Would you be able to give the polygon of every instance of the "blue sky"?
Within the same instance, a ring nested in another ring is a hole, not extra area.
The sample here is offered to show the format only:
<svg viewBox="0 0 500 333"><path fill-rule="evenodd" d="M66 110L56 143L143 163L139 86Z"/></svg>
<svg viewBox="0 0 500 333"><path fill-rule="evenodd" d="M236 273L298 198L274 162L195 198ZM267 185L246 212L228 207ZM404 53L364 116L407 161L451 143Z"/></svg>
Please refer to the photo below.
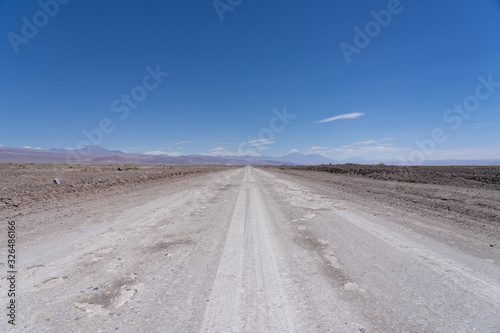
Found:
<svg viewBox="0 0 500 333"><path fill-rule="evenodd" d="M129 152L280 155L290 152L317 153L339 160L357 157L369 160L408 160L456 158L500 158L500 1L403 0L377 1L346 0L332 1L217 1L217 10L212 1L28 1L0 0L0 144L11 147L72 148L93 141L105 147ZM453 104L465 104L470 111L453 111ZM92 134L89 141L84 131Z"/></svg>

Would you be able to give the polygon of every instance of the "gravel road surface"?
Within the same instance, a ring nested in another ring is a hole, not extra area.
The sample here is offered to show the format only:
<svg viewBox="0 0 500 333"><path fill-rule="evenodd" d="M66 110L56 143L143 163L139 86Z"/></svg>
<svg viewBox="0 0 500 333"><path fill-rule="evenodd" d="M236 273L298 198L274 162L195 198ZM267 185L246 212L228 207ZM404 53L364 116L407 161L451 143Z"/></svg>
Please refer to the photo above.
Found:
<svg viewBox="0 0 500 333"><path fill-rule="evenodd" d="M19 229L17 243L18 258L16 326L8 325L5 314L0 325L0 331L47 332L413 332L500 332L500 252L497 246L485 245L500 233L497 222L493 221L485 234L466 232L453 225L443 227L443 220L434 223L434 215L409 212L380 205L365 197L346 198L331 192L333 184L308 181L296 176L275 171L249 167L216 172L160 184L151 184L122 195L117 193L97 198L84 198L59 208L10 216L3 221L14 220ZM7 303L8 275L3 265L0 296L3 309Z"/></svg>

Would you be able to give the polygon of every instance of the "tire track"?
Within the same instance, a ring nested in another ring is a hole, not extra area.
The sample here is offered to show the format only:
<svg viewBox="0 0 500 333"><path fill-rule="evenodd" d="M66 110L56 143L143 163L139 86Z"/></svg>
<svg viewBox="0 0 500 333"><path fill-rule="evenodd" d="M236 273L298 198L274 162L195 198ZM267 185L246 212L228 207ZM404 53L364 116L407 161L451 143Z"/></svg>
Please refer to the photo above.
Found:
<svg viewBox="0 0 500 333"><path fill-rule="evenodd" d="M244 238L247 194L245 183L247 177L248 171L246 171L237 200L227 235L222 255L212 287L212 291L208 300L204 316L201 327L201 332L209 332L214 331L219 332L233 330L237 327L240 327L238 310L239 310L244 253L241 240Z"/></svg>
<svg viewBox="0 0 500 333"><path fill-rule="evenodd" d="M205 313L200 332L243 331L288 332L292 332L294 327L288 308L289 304L280 274L279 266L272 239L273 235L270 229L270 218L251 169L247 167L228 232L224 248Z"/></svg>

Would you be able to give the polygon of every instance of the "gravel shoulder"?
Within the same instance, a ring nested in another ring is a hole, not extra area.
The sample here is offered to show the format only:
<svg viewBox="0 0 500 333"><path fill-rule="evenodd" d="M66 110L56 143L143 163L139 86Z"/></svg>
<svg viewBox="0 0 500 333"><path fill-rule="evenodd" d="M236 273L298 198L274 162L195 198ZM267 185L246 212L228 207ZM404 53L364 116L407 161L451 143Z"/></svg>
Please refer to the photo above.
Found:
<svg viewBox="0 0 500 333"><path fill-rule="evenodd" d="M54 235L79 225L81 221L90 222L111 218L132 203L136 204L145 203L159 196L173 193L178 190L179 182L185 179L196 178L206 174L228 170L234 167L222 166L173 166L165 165L121 166L122 171L118 171L119 166L99 165L32 164L0 163L0 218L3 220L11 218L21 219L27 223L22 223L19 227L24 236L23 242L41 234ZM53 182L56 177L62 179L65 184L58 185Z"/></svg>
<svg viewBox="0 0 500 333"><path fill-rule="evenodd" d="M484 187L473 184L460 182L453 185L444 185L376 179L364 176L309 170L299 170L294 168L266 167L262 169L286 179L291 180L325 195L347 202L353 210L387 218L404 228L409 228L441 242L447 243L483 259L493 259L499 263L500 241L500 190L488 186Z"/></svg>
<svg viewBox="0 0 500 333"><path fill-rule="evenodd" d="M296 231L296 243L316 254L318 261L323 268L323 274L330 279L332 288L337 290L341 299L347 300L361 311L363 319L370 323L368 331L381 332L405 331L412 332L468 332L473 331L496 332L500 329L500 319L497 314L500 309L500 258L498 248L493 248L478 240L475 232L459 232L454 224L445 226L446 221L439 221L443 224L435 228L435 217L422 212L417 215L354 194L336 186L339 180L328 184L325 179L313 181L307 177L258 169L257 173ZM382 187L385 185L373 183L373 187Z"/></svg>

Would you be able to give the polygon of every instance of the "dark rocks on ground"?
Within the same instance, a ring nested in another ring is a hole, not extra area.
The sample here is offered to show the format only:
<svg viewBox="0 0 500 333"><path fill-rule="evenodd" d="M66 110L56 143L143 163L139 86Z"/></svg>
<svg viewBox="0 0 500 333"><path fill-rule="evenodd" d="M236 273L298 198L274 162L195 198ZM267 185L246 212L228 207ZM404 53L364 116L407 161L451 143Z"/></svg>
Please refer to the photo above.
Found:
<svg viewBox="0 0 500 333"><path fill-rule="evenodd" d="M54 178L54 180L53 180L55 184L60 185L64 184L65 183L63 179L59 178Z"/></svg>
<svg viewBox="0 0 500 333"><path fill-rule="evenodd" d="M300 170L321 171L336 174L362 177L366 177L374 179L404 182L443 185L449 185L473 188L487 188L500 190L500 166L438 166L434 167L426 166L407 166L373 165L344 164L342 165L293 166L280 166L279 168L285 170Z"/></svg>

